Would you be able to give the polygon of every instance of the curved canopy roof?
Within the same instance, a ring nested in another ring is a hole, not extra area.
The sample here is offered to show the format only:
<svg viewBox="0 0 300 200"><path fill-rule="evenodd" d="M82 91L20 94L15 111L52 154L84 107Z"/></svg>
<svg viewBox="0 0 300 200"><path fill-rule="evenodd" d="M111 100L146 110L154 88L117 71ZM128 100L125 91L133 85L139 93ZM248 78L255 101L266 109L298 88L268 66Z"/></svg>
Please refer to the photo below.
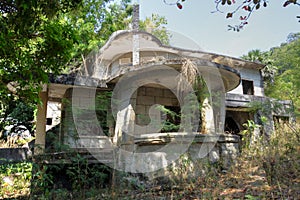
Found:
<svg viewBox="0 0 300 200"><path fill-rule="evenodd" d="M100 49L100 54L103 54L103 59L112 60L117 55L123 54L133 49L133 44L132 39L134 34L139 35L139 51L164 51L188 57L194 57L224 65L226 65L235 69L246 68L262 69L265 65L260 63L252 62L232 57L203 51L184 49L176 47L168 46L162 44L160 40L156 37L148 32L140 31L132 31L122 30L113 33L106 44Z"/></svg>
<svg viewBox="0 0 300 200"><path fill-rule="evenodd" d="M52 83L61 84L74 85L92 87L98 86L103 87L108 84L115 81L127 72L140 70L147 68L151 69L151 66L164 65L170 66L178 70L182 65L185 59L189 59L195 63L201 73L209 73L214 76L219 74L223 81L225 90L226 92L231 90L238 86L240 82L240 78L239 69L243 68L247 68L261 70L264 66L263 64L247 61L237 58L201 51L185 49L169 46L162 44L160 40L148 32L140 31L121 30L113 33L105 45L98 51L91 54L90 58L86 58L87 64L87 68L91 67L94 72L92 75L86 75L72 74L72 81L67 83L56 78ZM134 34L138 41L139 53L148 52L159 52L177 56L165 59L156 59L155 61L147 62L142 62L137 66L133 66L132 63L127 65L119 65L116 69L112 70L112 64L117 62L121 57L127 54L132 55L133 47L134 43L133 42Z"/></svg>
<svg viewBox="0 0 300 200"><path fill-rule="evenodd" d="M264 67L262 64L260 64L222 55L200 51L185 49L163 45L158 38L149 33L141 31L118 31L113 33L107 43L102 47L98 53L102 60L109 61L110 64L120 58L121 56L132 52L134 47L133 37L138 38L138 42L139 52L158 52L169 53L177 56L177 60L173 58L171 59L166 59L149 63L142 63L138 66L127 68L126 71L136 70L158 64L166 65L175 67L175 68L182 65L183 59L190 59L195 63L201 72L206 71L211 71L217 68L220 73L223 80L226 91L230 91L239 85L240 79L239 68L249 68L260 69ZM120 69L117 73L107 75L106 83L110 81L126 72Z"/></svg>

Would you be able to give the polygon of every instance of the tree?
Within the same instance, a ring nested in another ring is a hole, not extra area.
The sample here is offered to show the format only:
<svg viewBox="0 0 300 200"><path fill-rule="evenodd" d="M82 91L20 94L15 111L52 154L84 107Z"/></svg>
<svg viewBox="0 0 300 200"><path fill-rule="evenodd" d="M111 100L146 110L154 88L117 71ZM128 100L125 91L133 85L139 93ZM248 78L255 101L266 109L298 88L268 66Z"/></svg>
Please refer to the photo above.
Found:
<svg viewBox="0 0 300 200"><path fill-rule="evenodd" d="M67 21L59 18L61 14L72 11L81 5L81 0L69 1L71 0L44 0L40 1L34 0L8 0L0 2L0 25L1 29L0 36L0 120L0 128L2 129L4 121L12 109L13 105L18 105L14 102L19 100L24 103L37 101L37 93L40 88L40 83L47 81L47 73L51 72L54 73L59 72L62 67L70 60L73 48L72 44L77 42L73 28Z"/></svg>
<svg viewBox="0 0 300 200"><path fill-rule="evenodd" d="M300 37L300 33L290 33L287 38L287 43L290 43L299 39Z"/></svg>
<svg viewBox="0 0 300 200"><path fill-rule="evenodd" d="M299 34L297 33L295 34L291 34L288 36L287 43L280 44L282 46L272 48L268 51L262 52L258 50L254 50L250 51L247 55L242 56L241 58L252 61L258 61L266 65L262 72L267 84L265 84L265 92L267 96L272 97L277 99L288 100L292 100L294 105L296 114L300 114L300 95L299 91L300 83L300 41Z"/></svg>
<svg viewBox="0 0 300 200"><path fill-rule="evenodd" d="M150 33L159 38L162 43L167 45L169 44L169 40L171 36L167 31L165 26L163 26L167 24L167 21L165 17L160 16L157 14L152 14L152 16L150 17L146 17L146 19L145 20L140 22L140 29Z"/></svg>
<svg viewBox="0 0 300 200"><path fill-rule="evenodd" d="M132 10L132 5L129 4L131 0L123 0L118 3L112 3L108 4L109 0L104 1L94 0L84 0L82 7L72 12L67 13L62 16L62 18L67 19L77 32L78 42L73 45L72 59L64 70L65 73L70 73L70 71L74 71L78 70L78 69L85 58L91 51L101 47L105 43L112 33L118 30L123 30L127 28L131 20Z"/></svg>
<svg viewBox="0 0 300 200"><path fill-rule="evenodd" d="M215 0L215 6L216 10L214 12L225 14L226 18L233 18L234 16L238 16L240 23L236 25L228 25L229 30L237 31L237 32L244 28L244 26L248 24L251 16L253 12L259 10L264 7L268 7L269 1L267 0L244 0L240 1L236 0ZM168 5L176 5L178 9L182 9L183 8L183 4L186 0L175 0L171 1L163 0L164 3ZM294 5L300 6L299 0L285 0L283 4L283 8L293 4ZM297 16L297 18L300 18L300 16Z"/></svg>
<svg viewBox="0 0 300 200"><path fill-rule="evenodd" d="M62 17L67 18L76 28L78 31L78 37L80 38L80 42L75 45L75 50L73 54L72 62L69 63L69 67L65 68L65 72L75 71L79 69L83 61L88 55L92 51L103 46L112 33L118 30L126 30L130 29L130 24L132 20L132 14L133 8L131 4L130 5L131 0L123 0L119 3L115 3L104 6L99 0L86 0L83 7L74 12L68 13ZM140 29L148 32L159 38L164 44L168 44L170 36L165 27L167 21L164 17L154 14L150 17L147 17L144 21L140 21Z"/></svg>
<svg viewBox="0 0 300 200"><path fill-rule="evenodd" d="M271 57L271 52L261 52L261 51L257 49L258 50L253 50L249 51L247 55L245 55L241 56L242 59L247 60L254 62L258 62L264 64L265 66L261 71L262 75L264 79L264 87L267 88L272 85L274 84L274 80L277 73L277 71L278 67L274 64L274 60Z"/></svg>
<svg viewBox="0 0 300 200"><path fill-rule="evenodd" d="M77 71L83 61L91 51L102 46L114 31L128 29L131 20L132 10L132 5L130 5L130 0L122 0L115 4L110 0L78 0L74 1L66 0L15 0L8 0L6 1L0 1L0 25L1 29L0 36L0 132L7 123L10 114L21 103L30 107L38 102L38 93L41 88L41 83L47 83L49 73L55 74L62 73L71 73ZM151 19L146 18L145 22L140 22L145 29L150 24L154 24L152 31L157 36L168 42L168 36L163 25L167 23L164 18L154 14Z"/></svg>
<svg viewBox="0 0 300 200"><path fill-rule="evenodd" d="M270 96L280 98L293 100L294 104L296 108L296 113L300 114L300 95L299 91L300 85L300 65L299 67L300 59L300 39L298 38L293 41L283 44L279 47L271 49L271 57L274 61L274 63L278 68L278 74L275 79L275 83L273 87L268 88L266 91Z"/></svg>
<svg viewBox="0 0 300 200"><path fill-rule="evenodd" d="M110 34L120 28L124 27L124 21L132 14L128 8L129 0L124 0L118 5L114 4L108 5L111 0L71 0L43 0L39 1L35 0L9 0L0 2L0 28L1 26L0 38L0 131L7 124L9 115L20 102L29 106L38 102L38 93L41 88L41 83L48 83L48 73L58 74L62 71L66 72L81 58L80 55L86 55L93 48L97 46L101 46ZM111 27L113 23L115 27Z"/></svg>

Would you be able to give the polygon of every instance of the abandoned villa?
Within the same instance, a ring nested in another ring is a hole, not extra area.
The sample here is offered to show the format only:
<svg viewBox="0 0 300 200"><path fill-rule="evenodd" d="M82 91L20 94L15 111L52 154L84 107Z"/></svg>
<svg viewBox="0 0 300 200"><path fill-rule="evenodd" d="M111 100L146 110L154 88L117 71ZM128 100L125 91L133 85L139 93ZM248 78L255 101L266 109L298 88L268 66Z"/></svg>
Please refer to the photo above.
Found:
<svg viewBox="0 0 300 200"><path fill-rule="evenodd" d="M91 162L100 162L122 170L134 173L147 172L158 175L166 174L166 166L174 163L179 156L173 158L169 152L180 155L187 153L194 160L206 159L210 162L222 162L223 168L228 168L234 159L238 156L241 137L240 132L246 128L242 125L250 119L264 127L259 131L268 134L275 128L274 121L291 119L291 114L287 111L293 104L289 101L278 101L264 96L263 79L261 72L265 65L236 58L200 51L178 48L164 45L154 36L146 32L133 30L131 31L119 31L113 34L104 46L85 60L83 71L77 73L50 77L50 83L44 86L40 94L43 104L39 106L37 116L36 143L41 149L35 153L54 153L53 146L47 135L51 132L55 139L56 144L65 144L80 152L89 152ZM197 100L196 107L191 106L184 112L185 99L191 94ZM252 102L272 107L276 104L280 105L280 109L252 109ZM185 82L186 86L178 90L179 82ZM190 86L190 76L197 81L192 83L197 87ZM262 123L261 116L267 118L266 122ZM184 125L192 121L192 127ZM185 117L186 113L194 115L191 117ZM185 81L176 79L181 76ZM188 70L195 70L195 74Z"/></svg>

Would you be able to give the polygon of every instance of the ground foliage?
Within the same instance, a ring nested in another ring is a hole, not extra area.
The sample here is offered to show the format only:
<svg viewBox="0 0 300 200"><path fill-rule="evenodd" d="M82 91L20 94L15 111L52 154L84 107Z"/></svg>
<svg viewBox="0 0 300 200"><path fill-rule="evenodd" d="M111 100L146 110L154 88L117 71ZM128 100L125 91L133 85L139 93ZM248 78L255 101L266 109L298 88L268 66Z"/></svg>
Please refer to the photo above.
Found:
<svg viewBox="0 0 300 200"><path fill-rule="evenodd" d="M300 129L291 124L276 124L277 129L268 141L263 136L259 138L248 147L242 149L241 155L233 166L227 171L220 171L216 166L209 168L212 169L202 176L196 177L192 179L176 181L169 184L154 184L147 187L140 182L132 180L130 184L120 185L122 179L118 178L114 187L91 187L90 181L98 180L102 184L101 180L105 180L107 177L101 167L96 168L88 166L84 158L78 155L73 157L73 164L69 166L63 176L71 175L73 184L68 184L68 189L59 186L55 180L53 174L45 173L49 167L43 167L33 173L36 182L30 182L32 165L27 163L0 167L1 187L2 185L1 198L12 198L29 199L30 183L34 185L33 189L43 191L39 195L35 194L35 198L44 199L52 198L59 199L78 199L82 198L89 199L175 199L278 199L295 199L300 196ZM3 177L9 177L13 180L15 184L4 181ZM52 170L58 170L58 167L52 166Z"/></svg>
<svg viewBox="0 0 300 200"><path fill-rule="evenodd" d="M212 170L204 176L193 180L183 181L175 184L168 188L164 187L164 185L160 185L147 189L134 190L126 189L120 191L116 191L116 199L294 199L300 196L300 139L300 129L295 129L291 124L277 125L277 131L273 134L268 142L262 138L259 139L250 146L243 148L242 153L234 166L225 173ZM107 199L112 196L106 195Z"/></svg>
<svg viewBox="0 0 300 200"><path fill-rule="evenodd" d="M0 197L1 199L5 198L9 199L10 198L14 199L18 198L23 199L27 199L30 193L30 182L31 178L32 164L27 162L23 162L25 163L8 164L4 164L0 165L0 185L1 183Z"/></svg>
<svg viewBox="0 0 300 200"><path fill-rule="evenodd" d="M86 56L91 49L104 43L106 38L116 29L121 29L127 25L130 10L125 1L120 5L110 5L111 12L106 11L105 6L108 1L96 1L103 12L97 13L92 0L85 2L91 9L95 9L92 14L99 16L98 21L86 14L87 6L76 10L77 6L83 6L84 2L71 1L75 3L67 3L68 1L18 1L0 1L0 24L1 28L0 39L0 87L1 111L6 110L8 105L15 101L14 106L10 106L10 113L21 120L33 120L20 115L22 109L28 109L14 100L32 103L36 101L36 95L39 88L39 83L46 81L48 72L57 73L64 69L69 70L66 66L74 66L74 63L78 63L82 56ZM253 148L245 150L236 165L225 174L214 172L192 181L184 181L169 188L158 186L145 190L144 188L133 189L127 188L108 190L95 191L90 199L134 199L138 198L149 199L161 198L186 199L197 199L218 198L220 195L225 198L291 199L299 197L299 157L300 153L299 144L299 131L288 124L285 128L279 127L278 131L274 134L269 143L259 143ZM266 92L269 96L284 99L290 99L294 100L296 108L299 109L299 94L297 89L300 85L299 70L299 35L293 34L286 43L263 54L263 58L257 57L257 61L269 63L270 73L266 71L270 80L266 88ZM13 177L17 180L21 177L17 184L11 185L1 180L1 198L16 197L16 193L23 195L22 189L28 195L28 176L18 171L11 170L10 175L6 169L21 169L19 165L1 168L1 178L6 176ZM68 191L59 188L55 191L55 195L67 195ZM22 169L32 168L26 165ZM54 4L49 8L49 2ZM21 108L14 110L15 106ZM253 55L252 61L256 61ZM114 27L109 26L113 23Z"/></svg>

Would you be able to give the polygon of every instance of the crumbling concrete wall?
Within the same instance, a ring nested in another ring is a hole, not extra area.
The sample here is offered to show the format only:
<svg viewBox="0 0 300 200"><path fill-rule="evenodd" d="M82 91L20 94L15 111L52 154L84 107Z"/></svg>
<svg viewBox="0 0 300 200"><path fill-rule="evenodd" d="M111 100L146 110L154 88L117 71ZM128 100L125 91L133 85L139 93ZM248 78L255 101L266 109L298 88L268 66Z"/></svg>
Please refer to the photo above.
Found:
<svg viewBox="0 0 300 200"><path fill-rule="evenodd" d="M179 155L177 160L175 160L165 167L149 172L143 173L143 176L150 180L156 179L159 177L167 177L171 180L179 181L204 175L208 172L209 169L214 168L220 170L227 170L233 165L240 152L239 150L240 138L236 135L226 135L222 134L218 135L202 134L195 134L197 135L183 136L186 137L194 137L192 142L188 147L186 151ZM136 139L134 145L135 153L144 153L146 158L146 153L153 153L159 159L149 159L145 162L141 160L130 160L134 157L123 157L118 160L118 165L125 171L130 171L134 169L154 169L158 166L161 166L163 161L167 163L169 158L180 151L177 151L182 144L182 140L166 142L185 134L177 132L179 133L162 134L159 138L154 135L152 137L148 135L144 135ZM165 145L170 145L173 152L164 152L162 150ZM134 173L141 173L141 171L137 171Z"/></svg>
<svg viewBox="0 0 300 200"><path fill-rule="evenodd" d="M155 120L156 118L158 123L162 117L160 112L156 113L160 115L149 116L150 108L153 106L161 105L166 106L179 106L178 100L177 99L175 95L170 90L165 88L145 87L142 87L138 88L137 93L135 111L136 118L135 119L136 124L141 125L146 125L150 123L150 118L154 119ZM156 108L159 112L159 108L156 107L155 110ZM139 133L142 134L144 133Z"/></svg>
<svg viewBox="0 0 300 200"><path fill-rule="evenodd" d="M104 133L104 129L106 128L110 130L111 127L105 127L98 121L97 110L97 100L96 95L102 93L102 91L97 91L94 89L80 88L82 89L76 88L76 92L71 88L66 91L65 95L65 99L63 101L62 119L61 128L61 140L63 144L67 144L72 148L101 148L110 147L110 144L105 134L111 134L109 133ZM100 116L109 121L112 118L108 116L109 112L104 112L105 116ZM114 123L108 122L105 126L114 126Z"/></svg>

